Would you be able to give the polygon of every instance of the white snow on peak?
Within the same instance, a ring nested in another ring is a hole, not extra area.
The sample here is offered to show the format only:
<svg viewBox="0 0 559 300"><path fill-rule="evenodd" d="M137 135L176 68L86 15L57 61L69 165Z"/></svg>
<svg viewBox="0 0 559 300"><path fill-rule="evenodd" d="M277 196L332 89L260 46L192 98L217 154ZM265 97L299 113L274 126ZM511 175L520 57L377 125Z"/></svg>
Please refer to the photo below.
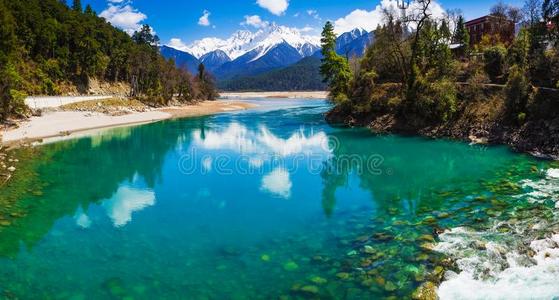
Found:
<svg viewBox="0 0 559 300"><path fill-rule="evenodd" d="M320 42L320 36L305 35L300 29L278 25L273 23L254 32L247 30L239 30L226 40L217 38L206 38L196 41L188 46L184 50L199 58L205 54L217 50L222 50L233 60L249 52L254 50L258 51L257 59L263 56L277 45L285 42L295 48L302 56L307 56L307 50L310 44L318 49Z"/></svg>

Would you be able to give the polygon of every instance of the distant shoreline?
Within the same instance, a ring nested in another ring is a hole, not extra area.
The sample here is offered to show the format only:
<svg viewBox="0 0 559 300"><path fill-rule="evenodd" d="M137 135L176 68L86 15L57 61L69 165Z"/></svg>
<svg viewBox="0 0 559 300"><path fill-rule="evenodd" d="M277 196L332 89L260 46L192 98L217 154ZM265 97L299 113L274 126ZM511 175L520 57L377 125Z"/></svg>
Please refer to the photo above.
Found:
<svg viewBox="0 0 559 300"><path fill-rule="evenodd" d="M318 99L326 99L328 95L328 91L277 91L275 92L224 92L220 93L222 99L239 99L262 98L295 98Z"/></svg>
<svg viewBox="0 0 559 300"><path fill-rule="evenodd" d="M226 101L205 101L194 104L181 106L166 107L144 112L135 112L123 115L113 116L97 112L83 111L60 111L48 112L41 116L37 117L32 117L28 120L22 122L18 128L13 128L2 131L2 144L11 147L16 147L22 144L47 141L50 142L87 135L103 129L140 125L170 119L179 118L194 117L248 109L256 107L256 105L244 102Z"/></svg>

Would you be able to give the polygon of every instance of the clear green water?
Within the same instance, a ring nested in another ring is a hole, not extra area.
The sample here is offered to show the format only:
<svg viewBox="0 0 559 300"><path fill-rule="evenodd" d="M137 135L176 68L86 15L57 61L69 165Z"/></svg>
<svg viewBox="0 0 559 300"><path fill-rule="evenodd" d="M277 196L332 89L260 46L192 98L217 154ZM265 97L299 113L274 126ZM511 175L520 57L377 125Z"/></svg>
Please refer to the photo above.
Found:
<svg viewBox="0 0 559 300"><path fill-rule="evenodd" d="M508 195L518 193L518 180L535 177L534 168L545 168L546 162L510 152L504 147L482 148L456 142L392 136L374 136L366 130L334 128L324 123L322 114L330 107L323 101L282 100L262 101L261 109L215 116L162 122L138 127L110 130L94 136L42 146L30 173L37 175L16 188L25 191L16 203L0 208L0 220L9 220L0 230L0 291L5 298L105 299L234 299L292 297L348 298L407 297L425 280L437 280L438 266L449 267L444 257L429 250L433 231L463 225L478 226L518 203L508 202Z"/></svg>

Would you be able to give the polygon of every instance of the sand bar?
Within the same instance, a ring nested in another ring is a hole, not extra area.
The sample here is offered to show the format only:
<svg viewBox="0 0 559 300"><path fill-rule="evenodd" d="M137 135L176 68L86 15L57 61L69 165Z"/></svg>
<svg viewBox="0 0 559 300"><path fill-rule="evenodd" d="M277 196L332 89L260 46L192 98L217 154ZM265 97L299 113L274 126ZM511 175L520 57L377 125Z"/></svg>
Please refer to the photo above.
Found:
<svg viewBox="0 0 559 300"><path fill-rule="evenodd" d="M21 123L18 128L1 131L4 145L13 145L22 142L31 142L44 139L58 137L75 137L77 134L98 129L143 124L167 119L200 116L232 111L248 109L256 105L244 102L226 101L205 101L196 104L190 105L163 108L145 112L138 112L117 116L112 116L96 112L70 111L61 111L47 112L39 117L32 117L28 120Z"/></svg>

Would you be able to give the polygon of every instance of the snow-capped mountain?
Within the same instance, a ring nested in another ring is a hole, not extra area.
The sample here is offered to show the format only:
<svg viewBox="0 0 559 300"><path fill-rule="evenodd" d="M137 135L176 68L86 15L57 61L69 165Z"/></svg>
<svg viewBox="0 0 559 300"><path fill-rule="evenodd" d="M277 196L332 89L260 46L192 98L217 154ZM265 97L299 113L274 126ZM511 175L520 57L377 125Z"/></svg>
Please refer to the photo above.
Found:
<svg viewBox="0 0 559 300"><path fill-rule="evenodd" d="M360 57L364 55L367 47L373 43L375 37L374 32L368 32L363 29L355 29L351 31L343 34L338 37L336 43L336 51L341 55L349 57L355 56Z"/></svg>
<svg viewBox="0 0 559 300"><path fill-rule="evenodd" d="M224 64L215 70L214 73L218 79L229 79L238 76L246 76L259 74L264 72L283 67L296 63L304 57L298 50L286 42L283 42L264 50L260 47L252 50L232 61Z"/></svg>
<svg viewBox="0 0 559 300"><path fill-rule="evenodd" d="M184 58L189 57L190 66L196 60L203 63L215 76L219 81L248 76L252 76L289 66L307 57L320 58L320 37L304 35L300 30L293 28L271 24L255 32L244 30L239 30L226 40L215 38L205 38L185 47L180 47L179 51L184 52ZM356 29L340 35L337 39L337 52L346 56L362 56L367 46L371 44L374 39L374 33L370 33L363 29ZM168 58L174 58L176 62L182 61L183 56L162 47L162 54Z"/></svg>
<svg viewBox="0 0 559 300"><path fill-rule="evenodd" d="M365 29L360 28L356 28L352 30L352 31L344 33L338 36L337 40L336 42L338 47L348 44L364 35L368 33Z"/></svg>
<svg viewBox="0 0 559 300"><path fill-rule="evenodd" d="M293 47L303 56L308 56L311 51L319 48L320 42L320 37L316 36L305 35L298 29L275 24L271 24L254 32L246 30L239 30L226 40L215 38L206 38L196 41L192 44L181 50L188 52L198 58L208 53L216 50L220 50L227 54L230 59L234 60L243 55L254 50L258 51L258 55L254 59L264 56L269 51L279 44L286 43Z"/></svg>
<svg viewBox="0 0 559 300"><path fill-rule="evenodd" d="M204 64L206 68L212 72L224 64L230 61L231 61L230 57L224 52L221 50L215 50L201 56L200 61Z"/></svg>

